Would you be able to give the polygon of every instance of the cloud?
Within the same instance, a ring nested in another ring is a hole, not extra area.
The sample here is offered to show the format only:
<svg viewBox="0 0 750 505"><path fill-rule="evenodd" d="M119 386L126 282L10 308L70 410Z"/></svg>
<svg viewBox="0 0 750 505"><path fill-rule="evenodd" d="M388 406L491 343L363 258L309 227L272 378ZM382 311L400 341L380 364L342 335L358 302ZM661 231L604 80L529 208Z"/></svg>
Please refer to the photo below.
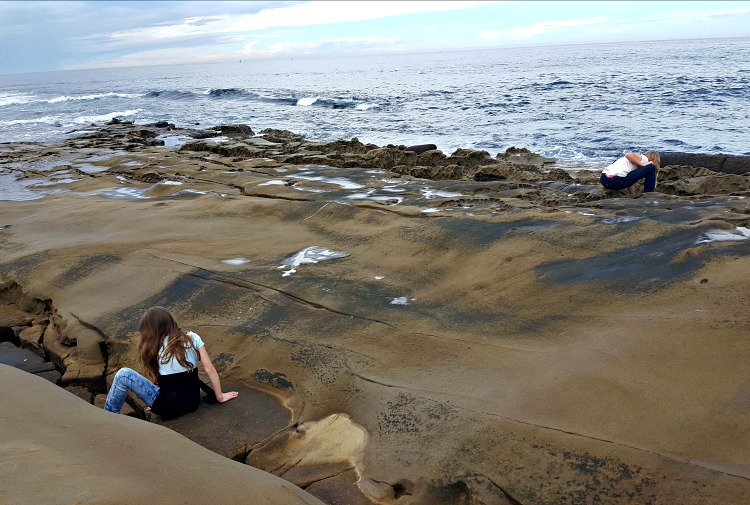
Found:
<svg viewBox="0 0 750 505"><path fill-rule="evenodd" d="M146 40L156 41L168 39L185 39L200 35L227 33L249 32L284 27L294 27L356 22L413 14L422 14L466 9L491 2L463 1L396 1L318 1L293 4L289 3L264 9L251 14L221 14L212 16L187 18L177 23L149 26L113 32L102 38L114 41L131 41L140 43Z"/></svg>
<svg viewBox="0 0 750 505"><path fill-rule="evenodd" d="M614 11L609 11L602 15L578 19L565 19L549 20L508 28L487 29L475 33L475 38L483 42L499 44L534 43L563 43L585 41L614 41L683 38L689 32L689 37L717 37L716 29L721 28L721 36L746 36L750 33L746 27L750 19L742 20L750 16L750 7L711 10L703 9L689 11L677 9L673 11L661 12L657 15L632 16L620 11L616 17L612 17L613 12L621 10L622 4ZM661 3L661 8L670 7L670 2Z"/></svg>
<svg viewBox="0 0 750 505"><path fill-rule="evenodd" d="M243 53L247 55L258 56L263 56L285 54L305 54L321 52L361 51L374 48L381 50L385 47L395 45L399 43L400 39L396 37L340 37L314 41L300 42L285 41L273 44L266 49L256 50L257 41L250 42L243 47Z"/></svg>
<svg viewBox="0 0 750 505"><path fill-rule="evenodd" d="M519 39L527 39L549 34L571 28L578 28L584 26L595 26L604 24L608 21L603 15L584 19L562 20L545 21L526 26L522 26L503 30L487 30L477 33L477 38L484 41L492 41L500 39L504 39L516 41Z"/></svg>

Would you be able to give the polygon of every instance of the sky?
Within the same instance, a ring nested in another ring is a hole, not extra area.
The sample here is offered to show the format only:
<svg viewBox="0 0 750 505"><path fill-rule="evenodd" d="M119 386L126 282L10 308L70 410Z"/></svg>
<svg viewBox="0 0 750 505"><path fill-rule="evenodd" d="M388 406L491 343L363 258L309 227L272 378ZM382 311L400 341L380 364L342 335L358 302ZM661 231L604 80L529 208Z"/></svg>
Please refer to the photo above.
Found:
<svg viewBox="0 0 750 505"><path fill-rule="evenodd" d="M294 57L307 54L320 55L442 51L479 48L733 37L750 37L750 1L469 1L192 1L13 1L0 1L0 74L76 69Z"/></svg>

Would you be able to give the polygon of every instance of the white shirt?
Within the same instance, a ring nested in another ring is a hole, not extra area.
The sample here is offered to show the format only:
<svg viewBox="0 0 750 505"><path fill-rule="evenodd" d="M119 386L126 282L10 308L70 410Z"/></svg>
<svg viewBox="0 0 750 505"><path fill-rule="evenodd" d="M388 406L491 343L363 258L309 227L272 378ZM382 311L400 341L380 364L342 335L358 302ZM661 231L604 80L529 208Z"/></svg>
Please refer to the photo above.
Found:
<svg viewBox="0 0 750 505"><path fill-rule="evenodd" d="M165 364L161 362L162 356L168 342L168 336L165 336L159 351L159 375L167 375L189 371L190 369L183 367L174 356ZM197 350L205 345L204 343L199 335L191 331L185 333L192 339L193 344L193 348L186 350L186 357L187 361L193 364L193 367L197 367L198 361L198 355Z"/></svg>
<svg viewBox="0 0 750 505"><path fill-rule="evenodd" d="M612 176L625 177L629 173L638 168L640 166L631 162L623 156L604 169L603 173L608 176ZM649 163L648 159L645 155L641 155L641 160L644 165Z"/></svg>

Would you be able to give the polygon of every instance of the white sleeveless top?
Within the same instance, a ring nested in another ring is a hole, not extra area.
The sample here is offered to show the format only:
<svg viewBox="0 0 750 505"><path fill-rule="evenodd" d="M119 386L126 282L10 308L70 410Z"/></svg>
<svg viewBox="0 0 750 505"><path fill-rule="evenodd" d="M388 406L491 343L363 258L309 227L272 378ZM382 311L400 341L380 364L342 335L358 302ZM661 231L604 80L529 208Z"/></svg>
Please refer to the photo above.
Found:
<svg viewBox="0 0 750 505"><path fill-rule="evenodd" d="M639 166L631 162L623 156L604 169L603 173L608 176L612 177L616 176L621 177L625 177L629 173L638 168ZM649 159L645 156L641 155L642 163L647 164Z"/></svg>

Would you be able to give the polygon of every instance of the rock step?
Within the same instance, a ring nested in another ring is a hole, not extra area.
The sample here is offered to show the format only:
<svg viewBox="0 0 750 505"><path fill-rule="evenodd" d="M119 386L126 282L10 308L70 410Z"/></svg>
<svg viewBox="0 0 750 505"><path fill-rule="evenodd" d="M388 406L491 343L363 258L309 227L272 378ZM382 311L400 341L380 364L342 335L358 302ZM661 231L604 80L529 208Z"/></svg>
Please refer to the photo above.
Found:
<svg viewBox="0 0 750 505"><path fill-rule="evenodd" d="M58 382L62 375L55 367L53 363L44 360L43 358L29 350L17 347L10 342L0 342L0 364L5 364L42 377L54 383Z"/></svg>
<svg viewBox="0 0 750 505"><path fill-rule="evenodd" d="M681 166L702 167L717 172L731 174L744 174L750 172L750 156L726 155L720 154L714 155L686 153L660 153L661 163L662 167L670 166Z"/></svg>

